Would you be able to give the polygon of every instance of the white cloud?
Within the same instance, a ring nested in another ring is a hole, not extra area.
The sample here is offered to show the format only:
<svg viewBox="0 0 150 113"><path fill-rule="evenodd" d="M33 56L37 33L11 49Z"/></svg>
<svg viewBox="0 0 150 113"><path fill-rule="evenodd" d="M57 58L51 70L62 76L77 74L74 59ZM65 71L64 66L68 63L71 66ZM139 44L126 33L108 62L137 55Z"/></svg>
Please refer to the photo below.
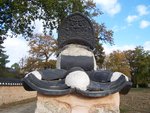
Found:
<svg viewBox="0 0 150 113"><path fill-rule="evenodd" d="M120 26L116 25L112 27L112 29L114 32L118 32L126 29L128 27L126 26Z"/></svg>
<svg viewBox="0 0 150 113"><path fill-rule="evenodd" d="M103 44L105 54L107 55L113 52L114 51L118 50L123 51L129 50L133 50L138 46L140 45L124 45L120 46L116 45L111 46L109 45ZM150 50L150 41L146 41L143 45L140 46L143 46L144 50L147 50L145 51Z"/></svg>
<svg viewBox="0 0 150 113"><path fill-rule="evenodd" d="M148 7L144 5L138 5L137 7L137 11L139 14L141 16L149 14L148 9Z"/></svg>
<svg viewBox="0 0 150 113"><path fill-rule="evenodd" d="M126 20L129 24L136 20L138 17L139 16L133 15L129 15L126 19Z"/></svg>
<svg viewBox="0 0 150 113"><path fill-rule="evenodd" d="M28 54L28 52L29 48L27 43L29 42L25 41L25 39L21 39L20 37L16 38L10 38L8 37L4 42L3 47L4 45L6 53L9 57L10 62L6 65L6 66L10 67L12 64L17 63L19 62L21 58L27 56Z"/></svg>
<svg viewBox="0 0 150 113"><path fill-rule="evenodd" d="M127 45L119 46L115 45L111 46L105 44L103 45L105 53L108 54L109 54L114 51L119 50L121 51L130 50L128 49L132 50L137 46L131 45Z"/></svg>
<svg viewBox="0 0 150 113"><path fill-rule="evenodd" d="M21 60L20 59L26 56L28 56L28 52L30 48L29 49L28 42L20 35L18 35L17 39L14 35L13 38L7 37L7 39L5 40L3 45L5 48L6 53L9 57L10 62L5 65L9 67L13 64L16 63L17 63ZM34 22L32 22L32 26L33 24L35 28L33 32L35 34L43 34L43 20L37 20ZM57 32L56 30L57 29L53 30L54 36L57 37ZM12 35L11 31L10 30L7 34L10 36ZM52 56L52 59L56 59L55 56Z"/></svg>
<svg viewBox="0 0 150 113"><path fill-rule="evenodd" d="M33 24L35 28L33 32L35 34L43 34L43 22L42 24L43 20L36 20L33 22L32 20L32 26Z"/></svg>
<svg viewBox="0 0 150 113"><path fill-rule="evenodd" d="M140 24L140 28L143 29L150 26L150 21L142 20Z"/></svg>
<svg viewBox="0 0 150 113"><path fill-rule="evenodd" d="M144 50L150 50L150 41L146 41L143 46L144 48Z"/></svg>
<svg viewBox="0 0 150 113"><path fill-rule="evenodd" d="M101 10L107 13L112 16L120 12L121 10L121 6L118 2L117 0L94 0L94 2L95 2L100 5L100 7L103 9Z"/></svg>

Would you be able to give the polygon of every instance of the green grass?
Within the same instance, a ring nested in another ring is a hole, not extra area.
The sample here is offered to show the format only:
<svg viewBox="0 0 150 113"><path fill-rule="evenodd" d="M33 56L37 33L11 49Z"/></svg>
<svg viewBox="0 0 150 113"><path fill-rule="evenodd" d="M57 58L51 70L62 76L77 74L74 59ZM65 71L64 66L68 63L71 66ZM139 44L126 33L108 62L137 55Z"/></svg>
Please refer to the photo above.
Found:
<svg viewBox="0 0 150 113"><path fill-rule="evenodd" d="M120 113L128 113L129 109L125 107L121 107L120 109Z"/></svg>

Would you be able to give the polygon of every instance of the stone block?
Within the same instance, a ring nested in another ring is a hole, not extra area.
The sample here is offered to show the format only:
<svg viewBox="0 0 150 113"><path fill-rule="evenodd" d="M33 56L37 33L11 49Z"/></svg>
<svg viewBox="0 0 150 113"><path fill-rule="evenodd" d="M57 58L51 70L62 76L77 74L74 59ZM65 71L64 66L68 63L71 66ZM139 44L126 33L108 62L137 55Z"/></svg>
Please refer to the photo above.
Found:
<svg viewBox="0 0 150 113"><path fill-rule="evenodd" d="M37 107L35 111L35 113L120 113L119 108L120 101L120 97L119 93L115 93L105 97L99 98L94 98L84 97L80 95L70 94L62 96L48 96L40 94L38 94L37 99Z"/></svg>

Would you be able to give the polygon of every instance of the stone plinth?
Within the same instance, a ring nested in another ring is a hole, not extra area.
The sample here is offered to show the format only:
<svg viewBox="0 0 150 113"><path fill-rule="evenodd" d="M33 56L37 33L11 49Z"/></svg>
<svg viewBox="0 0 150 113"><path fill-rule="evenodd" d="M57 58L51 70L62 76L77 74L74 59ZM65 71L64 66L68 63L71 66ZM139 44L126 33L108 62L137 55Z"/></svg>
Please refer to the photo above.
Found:
<svg viewBox="0 0 150 113"><path fill-rule="evenodd" d="M47 96L40 94L38 94L37 99L37 109L36 107L35 113L119 113L120 96L119 93L116 93L105 97L99 98L90 98L84 97L80 95L68 94L70 95L60 96Z"/></svg>

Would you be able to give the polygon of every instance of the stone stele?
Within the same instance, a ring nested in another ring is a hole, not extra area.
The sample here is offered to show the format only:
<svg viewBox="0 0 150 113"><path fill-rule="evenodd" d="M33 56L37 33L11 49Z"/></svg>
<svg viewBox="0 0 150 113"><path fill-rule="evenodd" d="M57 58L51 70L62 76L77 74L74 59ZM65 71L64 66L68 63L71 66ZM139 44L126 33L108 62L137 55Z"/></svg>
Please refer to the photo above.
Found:
<svg viewBox="0 0 150 113"><path fill-rule="evenodd" d="M70 94L62 96L48 96L40 94L38 94L37 99L37 107L35 111L35 113L120 113L119 107L120 101L120 97L119 93L115 93L105 97L99 98L94 98L84 97L80 95L81 96L74 94Z"/></svg>

